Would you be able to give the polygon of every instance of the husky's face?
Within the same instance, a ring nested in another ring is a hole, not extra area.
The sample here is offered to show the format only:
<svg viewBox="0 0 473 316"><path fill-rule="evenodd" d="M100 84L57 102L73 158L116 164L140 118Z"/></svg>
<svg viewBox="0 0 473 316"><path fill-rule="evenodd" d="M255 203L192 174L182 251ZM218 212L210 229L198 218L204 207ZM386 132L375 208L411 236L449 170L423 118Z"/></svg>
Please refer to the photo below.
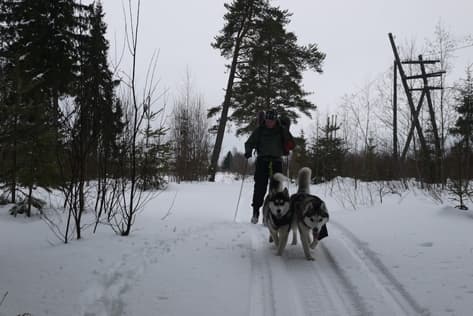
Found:
<svg viewBox="0 0 473 316"><path fill-rule="evenodd" d="M282 192L278 192L273 194L270 199L268 205L269 210L275 217L280 218L284 217L289 211L290 207L290 201L289 194L287 188L285 188Z"/></svg>
<svg viewBox="0 0 473 316"><path fill-rule="evenodd" d="M312 200L312 201L306 204L304 210L304 215L303 220L306 225L312 229L320 230L322 226L328 222L329 217L324 202L320 203L320 202L316 200Z"/></svg>

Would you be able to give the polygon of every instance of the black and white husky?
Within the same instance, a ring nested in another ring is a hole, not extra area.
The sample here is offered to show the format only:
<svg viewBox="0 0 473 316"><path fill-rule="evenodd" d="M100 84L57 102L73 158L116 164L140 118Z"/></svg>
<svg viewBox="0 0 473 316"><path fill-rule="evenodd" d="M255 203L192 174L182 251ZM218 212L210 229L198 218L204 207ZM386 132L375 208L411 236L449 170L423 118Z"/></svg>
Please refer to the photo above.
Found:
<svg viewBox="0 0 473 316"><path fill-rule="evenodd" d="M280 173L276 173L271 177L269 192L266 197L263 206L263 223L268 227L270 234L270 241L274 241L277 251L277 255L281 256L286 246L290 229L291 229L293 218L290 208L290 196L287 187L284 187L285 176Z"/></svg>
<svg viewBox="0 0 473 316"><path fill-rule="evenodd" d="M314 249L317 245L318 241L328 235L326 225L329 219L328 211L324 202L319 197L310 194L311 169L306 167L300 169L298 175L298 191L291 196L291 208L290 212L293 213L293 219L292 228L298 230L306 259L309 260L314 260L314 257L310 254L310 249Z"/></svg>

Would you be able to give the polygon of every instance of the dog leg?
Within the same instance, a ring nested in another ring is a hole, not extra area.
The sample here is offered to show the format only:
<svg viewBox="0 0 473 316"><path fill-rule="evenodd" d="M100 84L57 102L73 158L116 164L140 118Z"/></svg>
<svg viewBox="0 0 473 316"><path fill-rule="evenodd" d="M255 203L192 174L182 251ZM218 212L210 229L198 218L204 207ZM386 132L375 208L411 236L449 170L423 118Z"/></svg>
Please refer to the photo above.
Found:
<svg viewBox="0 0 473 316"><path fill-rule="evenodd" d="M294 245L297 245L297 233L295 229L293 229L292 234L293 232L292 236L293 234L292 239L292 243L290 244Z"/></svg>
<svg viewBox="0 0 473 316"><path fill-rule="evenodd" d="M297 245L297 225L294 221L291 225L291 229L293 234L292 239L292 243L290 244L294 245Z"/></svg>
<svg viewBox="0 0 473 316"><path fill-rule="evenodd" d="M310 243L310 248L313 249L315 249L316 245L317 247L318 241L319 240L313 240L311 244Z"/></svg>
<svg viewBox="0 0 473 316"><path fill-rule="evenodd" d="M307 228L299 226L299 229L301 241L303 248L304 253L307 260L315 260L315 258L311 255L309 245L309 236L310 232Z"/></svg>
<svg viewBox="0 0 473 316"><path fill-rule="evenodd" d="M271 236L273 240L275 246L278 248L279 246L280 241L278 235L277 231L275 231L271 230L270 233L271 231Z"/></svg>
<svg viewBox="0 0 473 316"><path fill-rule="evenodd" d="M289 233L288 231L288 227L284 226L280 228L279 229L279 242L278 247L277 256L282 256L282 254L286 246L288 238Z"/></svg>
<svg viewBox="0 0 473 316"><path fill-rule="evenodd" d="M317 247L318 241L318 230L316 229L314 229L312 233L313 233L312 236L313 236L313 240L310 245L311 250L312 249L315 249L316 245Z"/></svg>

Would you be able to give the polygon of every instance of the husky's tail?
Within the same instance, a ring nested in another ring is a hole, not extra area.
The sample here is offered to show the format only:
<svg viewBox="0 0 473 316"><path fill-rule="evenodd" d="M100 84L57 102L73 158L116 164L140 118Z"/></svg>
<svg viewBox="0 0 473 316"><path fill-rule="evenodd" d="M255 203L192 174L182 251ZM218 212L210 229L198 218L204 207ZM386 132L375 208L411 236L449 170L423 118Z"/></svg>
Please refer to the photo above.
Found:
<svg viewBox="0 0 473 316"><path fill-rule="evenodd" d="M307 167L306 167L299 169L298 176L298 181L297 179L298 185L298 193L303 193L310 194L311 171L311 169Z"/></svg>
<svg viewBox="0 0 473 316"><path fill-rule="evenodd" d="M286 181L286 177L281 173L275 173L272 177L270 181L270 190L272 190L275 192L282 192L284 189L284 181Z"/></svg>

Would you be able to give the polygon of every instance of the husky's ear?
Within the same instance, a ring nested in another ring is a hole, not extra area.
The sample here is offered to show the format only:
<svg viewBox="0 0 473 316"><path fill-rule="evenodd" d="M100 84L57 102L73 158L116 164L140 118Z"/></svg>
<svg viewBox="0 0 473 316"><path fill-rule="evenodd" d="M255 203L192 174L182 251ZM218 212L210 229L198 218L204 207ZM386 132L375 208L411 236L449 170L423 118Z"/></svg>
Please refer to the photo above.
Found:
<svg viewBox="0 0 473 316"><path fill-rule="evenodd" d="M284 196L289 197L289 193L287 188L288 187L284 188L283 192Z"/></svg>
<svg viewBox="0 0 473 316"><path fill-rule="evenodd" d="M303 207L303 214L305 214L310 211L311 211L311 210L313 207L312 203L308 202L310 203L305 203Z"/></svg>
<svg viewBox="0 0 473 316"><path fill-rule="evenodd" d="M328 219L329 215L328 211L324 202L322 202L320 208L321 211Z"/></svg>

